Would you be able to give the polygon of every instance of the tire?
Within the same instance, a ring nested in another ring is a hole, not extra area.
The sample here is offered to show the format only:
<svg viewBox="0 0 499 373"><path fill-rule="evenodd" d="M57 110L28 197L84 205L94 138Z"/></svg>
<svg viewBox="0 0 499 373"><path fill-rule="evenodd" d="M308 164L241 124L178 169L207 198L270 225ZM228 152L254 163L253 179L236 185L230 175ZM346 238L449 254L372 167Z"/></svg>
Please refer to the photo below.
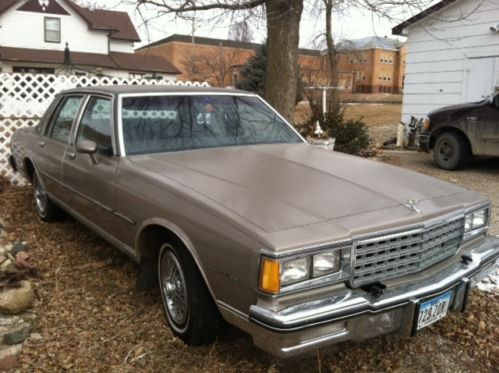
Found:
<svg viewBox="0 0 499 373"><path fill-rule="evenodd" d="M161 247L158 259L158 275L163 307L167 322L173 333L187 344L192 346L209 344L217 338L222 320L218 310L194 261L186 250L180 245L173 245L166 243Z"/></svg>
<svg viewBox="0 0 499 373"><path fill-rule="evenodd" d="M462 168L466 163L470 155L470 151L465 139L462 135L454 132L445 132L440 135L436 139L433 151L435 161L440 168L447 170L456 170Z"/></svg>
<svg viewBox="0 0 499 373"><path fill-rule="evenodd" d="M35 170L32 181L34 190L34 200L36 208L38 215L43 221L50 222L60 221L64 215L63 211L55 204L53 203L47 195L38 175L38 174Z"/></svg>

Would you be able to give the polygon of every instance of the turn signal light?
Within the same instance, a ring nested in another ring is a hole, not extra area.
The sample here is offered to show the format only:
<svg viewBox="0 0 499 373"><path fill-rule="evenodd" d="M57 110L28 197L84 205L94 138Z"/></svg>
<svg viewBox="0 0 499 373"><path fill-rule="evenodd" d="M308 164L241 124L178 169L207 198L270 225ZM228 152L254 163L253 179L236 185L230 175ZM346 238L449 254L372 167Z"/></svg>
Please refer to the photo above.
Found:
<svg viewBox="0 0 499 373"><path fill-rule="evenodd" d="M280 289L280 262L266 258L263 258L261 263L260 280L260 289L269 293L275 294L279 293Z"/></svg>

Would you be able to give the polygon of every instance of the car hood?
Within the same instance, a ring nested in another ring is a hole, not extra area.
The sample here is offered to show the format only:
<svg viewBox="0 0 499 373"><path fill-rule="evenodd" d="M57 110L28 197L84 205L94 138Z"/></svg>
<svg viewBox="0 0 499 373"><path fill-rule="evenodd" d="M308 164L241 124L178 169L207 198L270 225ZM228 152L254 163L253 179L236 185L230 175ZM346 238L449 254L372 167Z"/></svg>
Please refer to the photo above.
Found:
<svg viewBox="0 0 499 373"><path fill-rule="evenodd" d="M428 113L428 117L443 116L450 114L454 117L463 115L472 110L482 107L486 103L483 101L478 102L464 103L455 105L447 106L434 110Z"/></svg>
<svg viewBox="0 0 499 373"><path fill-rule="evenodd" d="M410 200L424 200L464 192L462 188L430 177L378 162L316 148L306 144L285 144L277 145L240 146L138 156L130 157L131 161L163 177L181 184L182 189L204 196L212 202L220 205L266 231L271 232L319 223L329 220L404 205Z"/></svg>

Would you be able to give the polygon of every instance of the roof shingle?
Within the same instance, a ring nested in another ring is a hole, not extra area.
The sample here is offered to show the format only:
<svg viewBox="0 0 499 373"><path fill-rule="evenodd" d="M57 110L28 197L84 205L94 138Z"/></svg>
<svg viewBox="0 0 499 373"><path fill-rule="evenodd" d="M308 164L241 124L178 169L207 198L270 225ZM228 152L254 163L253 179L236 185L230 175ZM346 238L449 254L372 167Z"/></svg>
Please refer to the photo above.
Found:
<svg viewBox="0 0 499 373"><path fill-rule="evenodd" d="M175 74L180 74L180 71L173 66L170 62L158 56L143 55L128 53L112 52L109 54L103 54L76 52L71 52L70 56L72 64L76 66L97 67L134 72L145 72ZM30 62L54 64L62 66L64 59L64 51L4 47L0 47L0 60L14 62Z"/></svg>

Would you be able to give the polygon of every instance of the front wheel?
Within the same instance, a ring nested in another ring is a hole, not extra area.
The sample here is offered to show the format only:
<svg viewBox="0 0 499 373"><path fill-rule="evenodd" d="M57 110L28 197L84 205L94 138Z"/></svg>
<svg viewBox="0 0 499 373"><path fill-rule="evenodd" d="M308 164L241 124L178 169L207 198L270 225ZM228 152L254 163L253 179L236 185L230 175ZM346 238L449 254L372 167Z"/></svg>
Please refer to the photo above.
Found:
<svg viewBox="0 0 499 373"><path fill-rule="evenodd" d="M158 264L158 274L163 306L167 321L173 333L189 345L199 345L208 344L214 341L218 334L221 321L221 317L194 261L183 247L179 247L164 243L160 250Z"/></svg>
<svg viewBox="0 0 499 373"><path fill-rule="evenodd" d="M452 132L445 132L438 136L435 142L434 149L434 157L435 161L440 168L447 170L456 170L464 166L469 157L469 148L465 140L462 135Z"/></svg>

